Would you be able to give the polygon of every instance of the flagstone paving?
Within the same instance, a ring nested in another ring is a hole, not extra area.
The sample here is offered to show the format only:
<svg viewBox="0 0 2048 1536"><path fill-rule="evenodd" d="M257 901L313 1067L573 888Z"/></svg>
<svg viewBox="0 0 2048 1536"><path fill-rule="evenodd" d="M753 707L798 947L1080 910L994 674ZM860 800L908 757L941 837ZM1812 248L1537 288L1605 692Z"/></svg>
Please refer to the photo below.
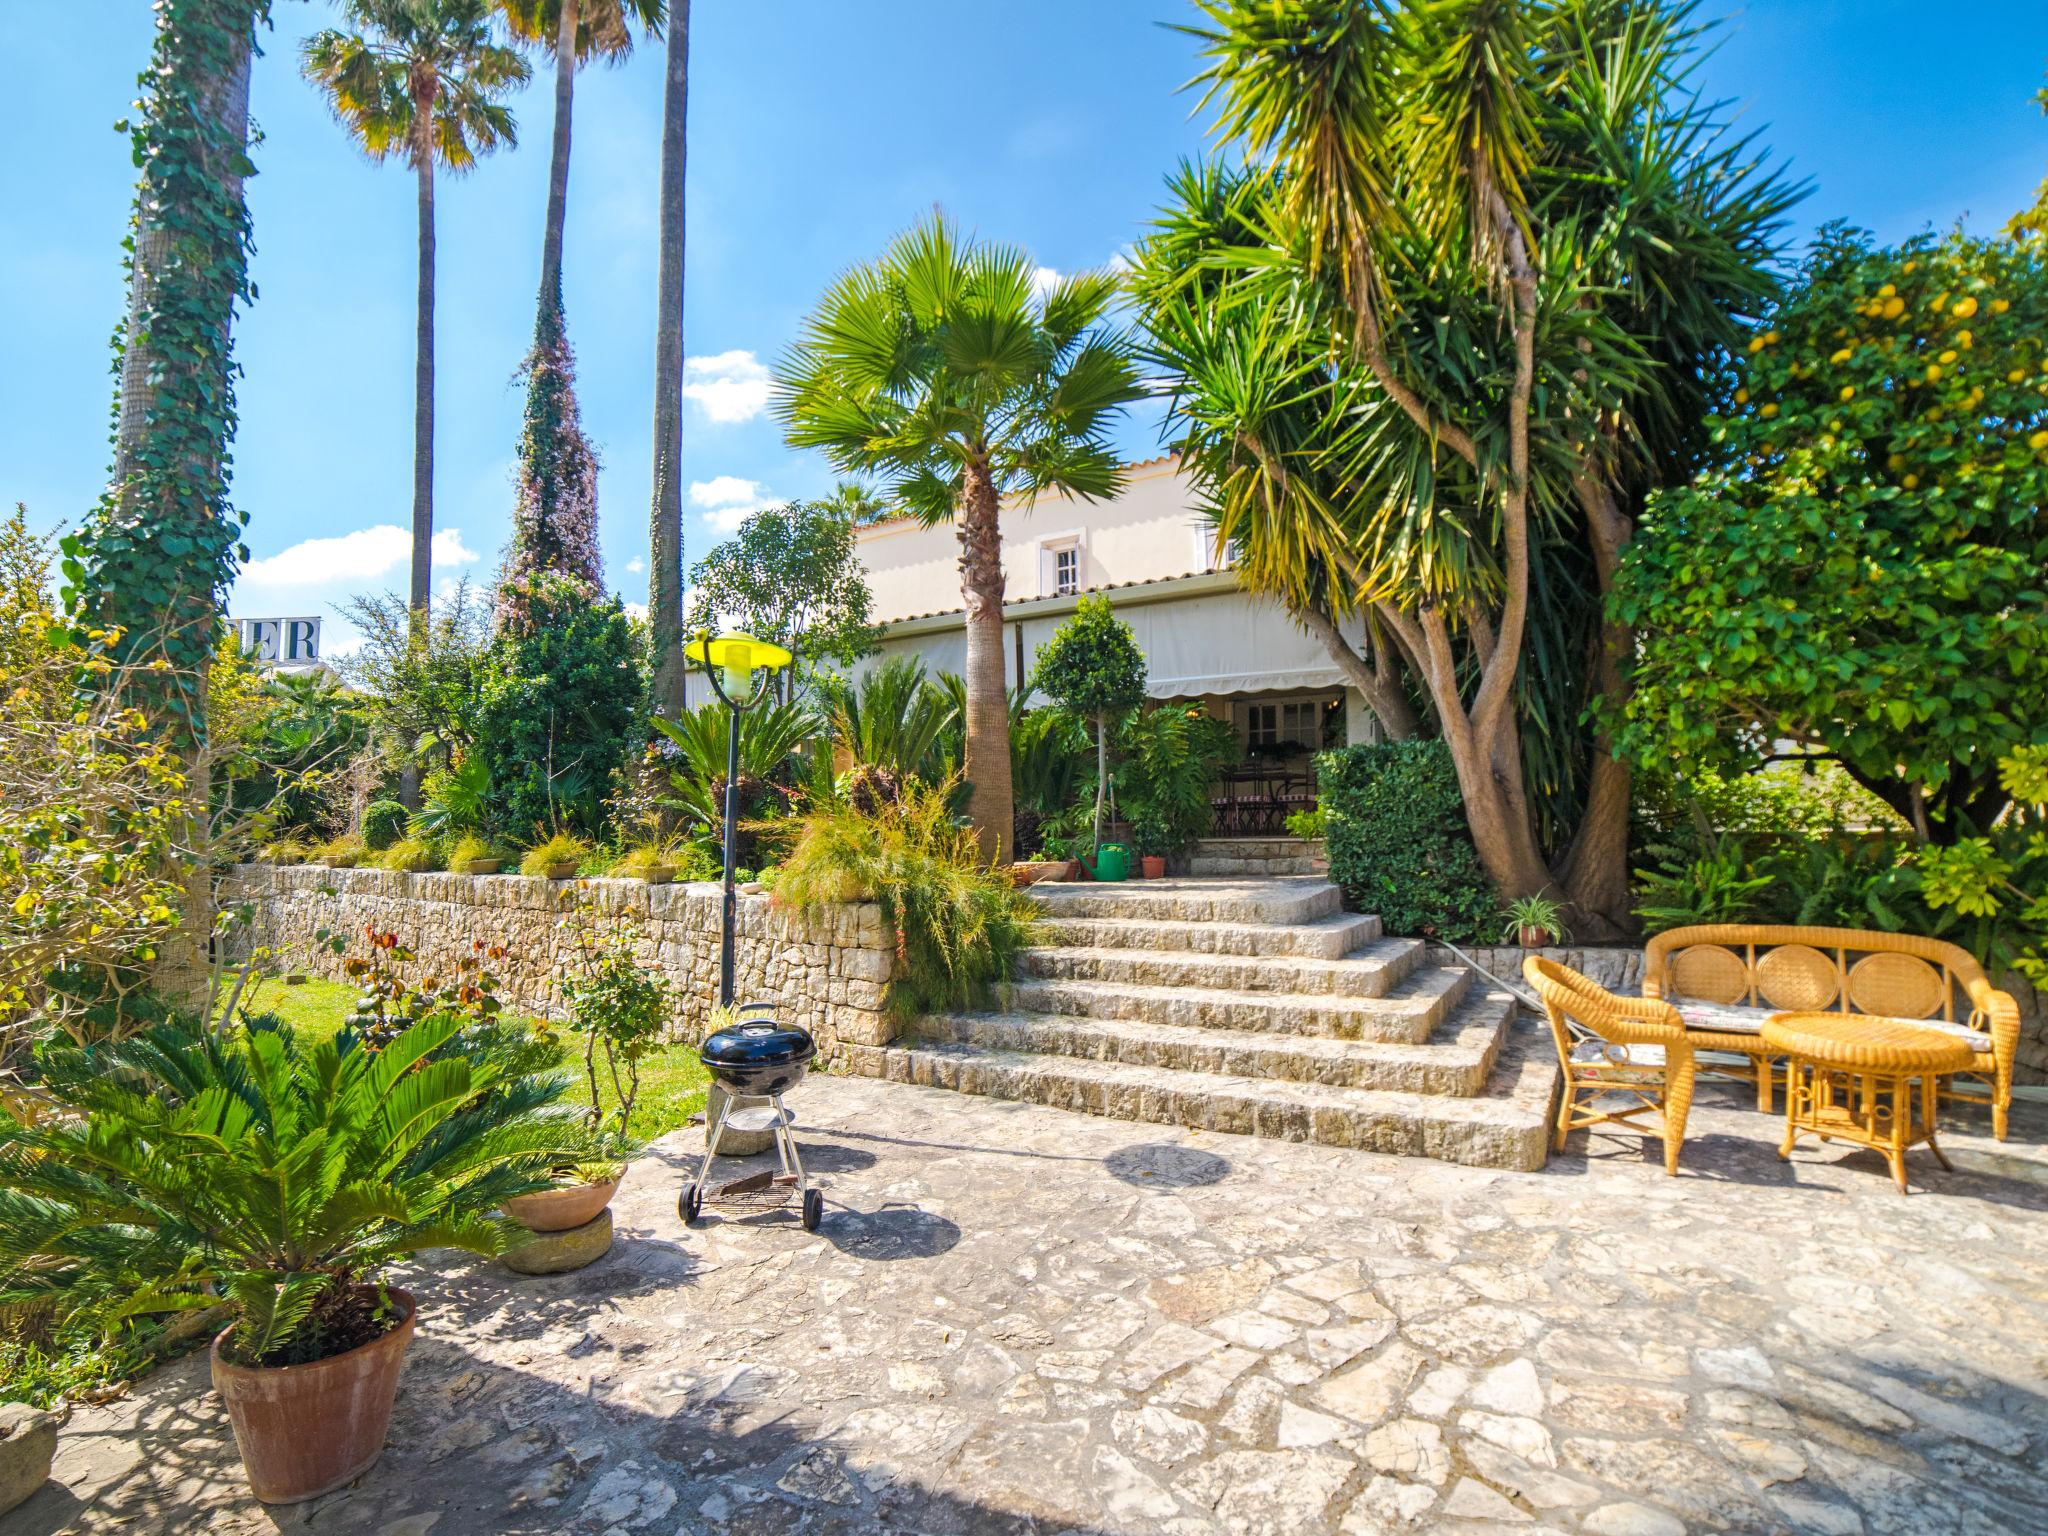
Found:
<svg viewBox="0 0 2048 1536"><path fill-rule="evenodd" d="M532 1279L451 1261L407 1272L422 1314L387 1453L358 1485L305 1506L265 1512L242 1491L231 1439L197 1358L158 1372L125 1400L73 1416L50 1485L0 1527L11 1533L126 1531L468 1533L854 1533L1357 1536L1408 1530L1661 1536L1703 1531L2004 1535L2048 1530L2048 1113L2024 1105L2003 1147L1968 1110L1943 1129L1955 1173L1914 1153L1915 1194L1901 1198L1873 1154L1811 1147L1779 1163L1775 1122L1744 1108L1741 1090L1703 1093L1678 1179L1636 1137L1598 1137L1528 1174L1134 1124L863 1079L815 1077L793 1095L811 1162L830 1184L827 1221L814 1236L783 1220L681 1226L673 1210L690 1132L659 1145L635 1167L614 1208L620 1240L608 1258L576 1275Z"/></svg>

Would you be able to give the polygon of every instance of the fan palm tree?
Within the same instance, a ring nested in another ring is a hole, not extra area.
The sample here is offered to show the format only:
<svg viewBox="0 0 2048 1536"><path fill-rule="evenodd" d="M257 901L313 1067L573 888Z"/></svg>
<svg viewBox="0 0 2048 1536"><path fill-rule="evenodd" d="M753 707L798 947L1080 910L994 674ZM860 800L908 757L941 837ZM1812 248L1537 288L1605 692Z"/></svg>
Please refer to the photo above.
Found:
<svg viewBox="0 0 2048 1536"><path fill-rule="evenodd" d="M970 809L984 855L999 863L1009 859L1013 812L1002 620L1001 499L1057 491L1092 499L1113 496L1123 483L1120 466L1105 433L1114 416L1140 395L1129 337L1102 322L1118 288L1112 273L1094 272L1065 277L1034 299L1032 265L1020 249L964 241L940 215L902 234L879 260L848 272L832 285L777 370L776 409L792 446L820 448L841 472L880 477L887 496L928 525L951 519L959 535L966 620L966 765Z"/></svg>
<svg viewBox="0 0 2048 1536"><path fill-rule="evenodd" d="M355 31L323 30L306 39L302 52L304 74L325 92L334 113L370 159L400 155L415 173L418 205L414 467L410 603L415 630L425 628L431 595L435 365L435 176L439 167L457 175L472 169L480 155L516 144L516 124L503 97L529 79L529 67L517 52L494 41L491 0L347 0L343 14Z"/></svg>
<svg viewBox="0 0 2048 1536"><path fill-rule="evenodd" d="M541 307L560 306L562 255L572 131L574 78L580 64L595 59L618 64L631 55L634 23L652 37L660 35L666 12L665 0L494 0L516 36L551 53L555 65L553 134L540 287Z"/></svg>
<svg viewBox="0 0 2048 1536"><path fill-rule="evenodd" d="M653 706L656 713L674 719L684 711L687 668L682 652L682 575L684 564L681 481L682 379L684 364L684 308L689 0L672 0L668 17L660 192L654 441L654 479L651 514L648 613L653 672Z"/></svg>

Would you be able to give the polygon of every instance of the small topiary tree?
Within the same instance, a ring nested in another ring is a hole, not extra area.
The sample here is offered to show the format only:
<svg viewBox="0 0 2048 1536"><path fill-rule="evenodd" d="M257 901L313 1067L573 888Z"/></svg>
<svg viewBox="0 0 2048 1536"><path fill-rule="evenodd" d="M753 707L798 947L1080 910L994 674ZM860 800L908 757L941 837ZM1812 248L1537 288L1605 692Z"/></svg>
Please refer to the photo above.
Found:
<svg viewBox="0 0 2048 1536"><path fill-rule="evenodd" d="M1330 872L1354 910L1377 913L1389 934L1432 937L1458 943L1479 941L1498 914L1498 900L1472 845L1451 754L1441 740L1412 739L1400 742L1353 746L1320 754L1316 760L1319 801L1324 812Z"/></svg>
<svg viewBox="0 0 2048 1536"><path fill-rule="evenodd" d="M1099 847L1108 780L1107 739L1110 719L1144 702L1147 664L1129 627L1115 617L1107 597L1082 597L1073 618L1063 624L1037 656L1030 685L1069 712L1093 722L1098 750L1094 838Z"/></svg>
<svg viewBox="0 0 2048 1536"><path fill-rule="evenodd" d="M370 803L365 809L362 821L362 837L369 850L381 852L393 846L405 834L409 813L402 803L392 800L378 800Z"/></svg>

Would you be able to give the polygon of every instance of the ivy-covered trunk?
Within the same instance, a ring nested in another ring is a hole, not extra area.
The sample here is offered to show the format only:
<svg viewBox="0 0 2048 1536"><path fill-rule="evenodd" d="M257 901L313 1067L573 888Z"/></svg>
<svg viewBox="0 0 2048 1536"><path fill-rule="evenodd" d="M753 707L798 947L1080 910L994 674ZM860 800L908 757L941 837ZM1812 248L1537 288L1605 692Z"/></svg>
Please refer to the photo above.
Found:
<svg viewBox="0 0 2048 1536"><path fill-rule="evenodd" d="M1008 863L1013 833L1013 792L1002 612L1004 585L1000 540L999 499L987 463L971 456L965 466L957 522L965 615L966 661L965 775L969 792L968 806L984 856L996 864Z"/></svg>
<svg viewBox="0 0 2048 1536"><path fill-rule="evenodd" d="M226 501L229 453L235 422L231 328L235 306L248 298L249 222L242 183L253 168L247 158L250 70L256 24L267 12L267 0L160 0L152 59L142 78L143 106L131 130L138 180L129 264L129 311L120 338L113 467L109 484L81 534L65 540L65 571L82 621L124 631L115 656L132 669L117 674L158 731L179 742L188 775L178 842L185 850L181 929L159 958L160 982L169 994L190 998L203 981L213 916L208 853L205 696L225 592L235 573L242 520Z"/></svg>
<svg viewBox="0 0 2048 1536"><path fill-rule="evenodd" d="M648 618L653 667L653 710L664 718L679 719L685 708L686 665L683 657L681 601L684 553L681 482L684 345L684 306L689 0L672 0L669 6L660 187L659 265L656 332L653 501L651 513Z"/></svg>

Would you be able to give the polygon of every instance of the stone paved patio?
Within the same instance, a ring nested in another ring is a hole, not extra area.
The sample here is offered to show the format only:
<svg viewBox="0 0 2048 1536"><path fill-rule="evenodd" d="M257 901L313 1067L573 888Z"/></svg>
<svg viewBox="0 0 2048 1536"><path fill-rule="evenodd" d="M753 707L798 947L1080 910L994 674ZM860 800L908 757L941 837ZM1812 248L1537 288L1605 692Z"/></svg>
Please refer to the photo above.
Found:
<svg viewBox="0 0 2048 1536"><path fill-rule="evenodd" d="M359 1485L305 1507L266 1512L248 1499L200 1358L158 1372L122 1403L78 1412L64 1436L54 1483L4 1524L6 1531L498 1533L1170 1533L1589 1532L1601 1536L1679 1536L1684 1531L2022 1534L2048 1528L2048 1113L2026 1105L2004 1147L1967 1111L1946 1134L1955 1174L1916 1154L1916 1194L1900 1198L1874 1155L1828 1148L1775 1158L1776 1123L1742 1107L1742 1091L1707 1090L1676 1181L1635 1137L1596 1137L1536 1174L1495 1172L1334 1149L1187 1133L860 1079L813 1078L794 1100L832 1204L815 1237L786 1222L681 1228L674 1211L684 1138L659 1146L635 1169L615 1208L622 1238L606 1261L571 1277L518 1281L493 1266L412 1272L423 1315L387 1454Z"/></svg>

